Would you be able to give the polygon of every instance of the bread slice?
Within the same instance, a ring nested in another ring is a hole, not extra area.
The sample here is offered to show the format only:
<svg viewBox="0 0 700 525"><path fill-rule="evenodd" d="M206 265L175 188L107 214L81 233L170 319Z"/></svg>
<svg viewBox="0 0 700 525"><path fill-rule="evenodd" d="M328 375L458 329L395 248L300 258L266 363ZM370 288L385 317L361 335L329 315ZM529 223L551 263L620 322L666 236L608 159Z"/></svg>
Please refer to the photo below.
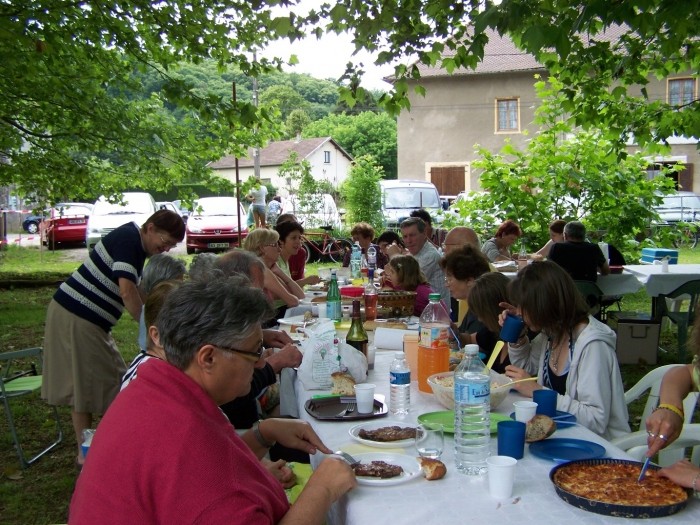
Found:
<svg viewBox="0 0 700 525"><path fill-rule="evenodd" d="M421 468L427 480L436 480L440 479L444 477L447 471L445 464L440 461L441 460L419 457L418 458Z"/></svg>
<svg viewBox="0 0 700 525"><path fill-rule="evenodd" d="M332 395L351 396L355 395L354 389L355 381L350 373L337 371L331 374L331 378L333 382L333 388L331 393Z"/></svg>
<svg viewBox="0 0 700 525"><path fill-rule="evenodd" d="M556 430L556 422L551 418L545 415L539 414L533 417L526 425L526 432L525 441L530 442L541 441L552 435Z"/></svg>

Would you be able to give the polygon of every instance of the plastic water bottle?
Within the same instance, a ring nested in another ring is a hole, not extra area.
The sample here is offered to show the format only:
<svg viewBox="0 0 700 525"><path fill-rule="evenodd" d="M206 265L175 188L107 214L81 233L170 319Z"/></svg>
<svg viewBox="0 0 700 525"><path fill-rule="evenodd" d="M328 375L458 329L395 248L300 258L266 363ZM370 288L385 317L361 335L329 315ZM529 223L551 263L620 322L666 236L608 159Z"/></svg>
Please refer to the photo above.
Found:
<svg viewBox="0 0 700 525"><path fill-rule="evenodd" d="M361 276L361 268L362 254L361 249L359 243L356 242L352 247L351 258L350 262L351 276L352 279L359 279Z"/></svg>
<svg viewBox="0 0 700 525"><path fill-rule="evenodd" d="M368 282L365 286L364 292L365 312L365 318L368 322L376 320L377 314L378 293L374 283L374 270L370 269L368 271Z"/></svg>
<svg viewBox="0 0 700 525"><path fill-rule="evenodd" d="M376 270L377 252L376 248L371 244L367 250L367 264L368 270Z"/></svg>
<svg viewBox="0 0 700 525"><path fill-rule="evenodd" d="M449 315L441 303L439 293L430 293L429 298L429 303L421 314L419 322L420 330L420 341L418 351L418 382L419 390L428 393L432 393L432 389L426 380L429 376L439 372L445 372L449 370L450 343L449 339L451 322Z"/></svg>
<svg viewBox="0 0 700 525"><path fill-rule="evenodd" d="M518 257L517 264L518 269L521 269L527 266L528 262L528 255L524 242L522 242Z"/></svg>
<svg viewBox="0 0 700 525"><path fill-rule="evenodd" d="M454 440L455 446L455 460L458 471L468 475L481 475L487 471L486 460L489 455L490 429L490 377L478 355L478 345L469 344L465 348L465 357L454 372L455 424Z"/></svg>
<svg viewBox="0 0 700 525"><path fill-rule="evenodd" d="M337 281L336 270L331 270L331 279L326 297L327 317L335 321L340 321L342 317L341 297Z"/></svg>
<svg viewBox="0 0 700 525"><path fill-rule="evenodd" d="M410 403L410 369L405 357L404 351L395 352L395 357L390 368L390 410L392 414L399 415L404 415L408 414Z"/></svg>

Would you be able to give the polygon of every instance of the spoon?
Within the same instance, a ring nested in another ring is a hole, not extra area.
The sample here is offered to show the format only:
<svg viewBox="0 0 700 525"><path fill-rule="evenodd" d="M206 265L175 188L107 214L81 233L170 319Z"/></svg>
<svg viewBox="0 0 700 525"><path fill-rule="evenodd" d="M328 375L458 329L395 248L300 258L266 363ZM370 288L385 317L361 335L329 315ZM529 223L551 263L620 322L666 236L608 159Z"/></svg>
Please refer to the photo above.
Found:
<svg viewBox="0 0 700 525"><path fill-rule="evenodd" d="M487 370L491 370L494 363L504 345L503 341L499 340L495 345L490 357L486 365Z"/></svg>
<svg viewBox="0 0 700 525"><path fill-rule="evenodd" d="M505 387L509 387L513 385L514 384L524 382L537 380L537 376L532 376L534 377L530 377L514 381L512 381L503 385L499 385L492 388L492 390L501 388Z"/></svg>

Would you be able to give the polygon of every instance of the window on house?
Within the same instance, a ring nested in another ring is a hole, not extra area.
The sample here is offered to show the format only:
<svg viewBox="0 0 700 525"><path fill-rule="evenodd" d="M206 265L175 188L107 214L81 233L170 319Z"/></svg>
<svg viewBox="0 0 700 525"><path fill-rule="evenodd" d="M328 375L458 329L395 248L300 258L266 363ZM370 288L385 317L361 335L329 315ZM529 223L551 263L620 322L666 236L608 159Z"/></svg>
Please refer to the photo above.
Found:
<svg viewBox="0 0 700 525"><path fill-rule="evenodd" d="M329 164L330 164L331 160L331 152L329 151L324 151L324 163Z"/></svg>
<svg viewBox="0 0 700 525"><path fill-rule="evenodd" d="M496 128L497 132L519 132L519 99L496 99L497 112L496 119L497 119Z"/></svg>
<svg viewBox="0 0 700 525"><path fill-rule="evenodd" d="M680 79L669 79L668 84L668 103L675 106L686 105L692 102L695 97L696 80L693 78L684 78Z"/></svg>

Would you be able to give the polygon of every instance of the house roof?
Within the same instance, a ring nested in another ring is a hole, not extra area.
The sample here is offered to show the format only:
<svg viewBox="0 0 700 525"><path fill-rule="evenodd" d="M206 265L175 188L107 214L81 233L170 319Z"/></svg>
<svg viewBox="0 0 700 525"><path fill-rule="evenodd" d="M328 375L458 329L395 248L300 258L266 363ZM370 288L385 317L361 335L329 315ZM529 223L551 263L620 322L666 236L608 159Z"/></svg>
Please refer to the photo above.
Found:
<svg viewBox="0 0 700 525"><path fill-rule="evenodd" d="M345 151L335 140L330 137L321 137L315 138L272 142L260 150L260 166L280 166L288 159L291 152L296 152L300 159L307 159L326 144L330 143L350 160L353 160L352 156ZM209 167L213 169L226 169L235 167L235 156L225 156L219 160L209 163ZM252 167L254 164L253 156L254 152L253 148L249 148L247 157L238 159L239 168L246 167Z"/></svg>
<svg viewBox="0 0 700 525"><path fill-rule="evenodd" d="M437 66L430 67L419 63L418 65L421 76L427 78L490 74L524 71L545 71L545 67L536 60L534 56L517 48L508 35L500 35L494 30L488 29L484 32L488 37L488 41L485 46L483 59L478 63L475 69L467 68L459 68L454 70L453 74L449 74L444 68ZM611 26L603 33L596 36L596 40L615 41L629 29L619 26ZM444 57L454 57L454 51L447 49L443 53ZM589 38L584 36L585 41Z"/></svg>

